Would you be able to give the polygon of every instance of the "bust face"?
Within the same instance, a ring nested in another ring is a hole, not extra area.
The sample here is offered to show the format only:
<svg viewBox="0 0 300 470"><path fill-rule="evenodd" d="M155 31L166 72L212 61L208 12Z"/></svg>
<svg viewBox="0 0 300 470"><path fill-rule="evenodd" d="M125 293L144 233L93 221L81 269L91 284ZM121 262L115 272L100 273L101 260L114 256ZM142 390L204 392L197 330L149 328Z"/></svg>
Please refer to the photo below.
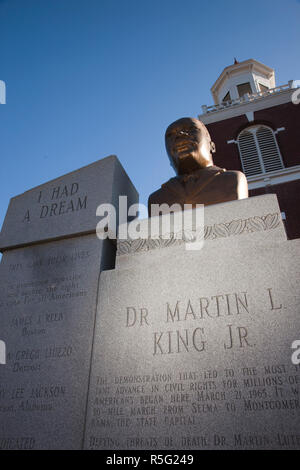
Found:
<svg viewBox="0 0 300 470"><path fill-rule="evenodd" d="M167 152L178 174L182 174L191 173L200 169L208 167L213 165L212 156L211 154L212 144L211 140L202 123L196 119L190 118L182 118L171 124L167 129L165 136L165 140Z"/></svg>

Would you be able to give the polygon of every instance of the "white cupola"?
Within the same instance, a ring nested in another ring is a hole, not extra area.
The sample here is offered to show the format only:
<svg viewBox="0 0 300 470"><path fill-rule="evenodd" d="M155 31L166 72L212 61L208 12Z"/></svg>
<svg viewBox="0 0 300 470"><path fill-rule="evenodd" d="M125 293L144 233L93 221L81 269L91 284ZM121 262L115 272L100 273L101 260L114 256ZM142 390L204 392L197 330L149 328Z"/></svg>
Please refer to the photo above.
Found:
<svg viewBox="0 0 300 470"><path fill-rule="evenodd" d="M229 101L236 100L245 96L243 95L260 93L276 87L275 80L275 73L273 69L253 59L250 59L239 63L235 58L234 64L225 68L212 87L211 90L215 105L218 105Z"/></svg>

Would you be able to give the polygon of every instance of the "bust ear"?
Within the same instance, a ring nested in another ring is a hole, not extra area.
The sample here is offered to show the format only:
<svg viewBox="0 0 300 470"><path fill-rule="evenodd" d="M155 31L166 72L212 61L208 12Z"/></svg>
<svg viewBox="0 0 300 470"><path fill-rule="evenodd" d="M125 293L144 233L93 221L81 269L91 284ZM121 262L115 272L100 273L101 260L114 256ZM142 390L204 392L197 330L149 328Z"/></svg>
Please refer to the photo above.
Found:
<svg viewBox="0 0 300 470"><path fill-rule="evenodd" d="M212 153L215 153L216 151L216 147L215 143L211 141L210 145L210 149Z"/></svg>

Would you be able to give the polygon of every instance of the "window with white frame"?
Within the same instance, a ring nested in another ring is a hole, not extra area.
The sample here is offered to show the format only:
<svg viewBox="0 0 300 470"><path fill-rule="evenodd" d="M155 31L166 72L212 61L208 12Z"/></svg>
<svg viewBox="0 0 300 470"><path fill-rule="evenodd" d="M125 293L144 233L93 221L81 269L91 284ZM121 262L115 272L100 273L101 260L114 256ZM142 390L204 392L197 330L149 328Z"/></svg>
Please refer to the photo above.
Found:
<svg viewBox="0 0 300 470"><path fill-rule="evenodd" d="M268 91L269 89L269 87L264 85L260 83L259 82L259 87L261 92L263 92L263 93Z"/></svg>
<svg viewBox="0 0 300 470"><path fill-rule="evenodd" d="M247 94L252 94L253 92L251 87L250 82L246 82L248 83L244 83L237 85L237 89L238 91L239 97L242 97Z"/></svg>
<svg viewBox="0 0 300 470"><path fill-rule="evenodd" d="M284 168L283 162L275 135L272 129L263 125L256 126L252 126L245 129L238 135L238 144L243 170L247 177L270 172Z"/></svg>

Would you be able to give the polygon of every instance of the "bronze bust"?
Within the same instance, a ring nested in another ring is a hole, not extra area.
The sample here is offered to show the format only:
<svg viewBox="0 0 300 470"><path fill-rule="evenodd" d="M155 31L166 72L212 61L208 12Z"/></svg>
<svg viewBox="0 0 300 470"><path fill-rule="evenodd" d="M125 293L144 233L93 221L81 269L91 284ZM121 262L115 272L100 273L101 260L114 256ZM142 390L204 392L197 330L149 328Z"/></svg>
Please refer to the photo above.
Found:
<svg viewBox="0 0 300 470"><path fill-rule="evenodd" d="M166 149L172 166L176 172L177 176L171 179L162 185L160 189L150 195L148 201L148 206L149 216L151 216L151 204L161 204L166 203L170 206L175 203L180 204L183 210L184 204L202 204L206 205L246 198L248 197L248 186L246 177L241 171L230 171L214 166L212 155L215 151L215 145L211 140L210 134L204 124L197 119L191 118L183 118L174 122L167 128L165 136Z"/></svg>

